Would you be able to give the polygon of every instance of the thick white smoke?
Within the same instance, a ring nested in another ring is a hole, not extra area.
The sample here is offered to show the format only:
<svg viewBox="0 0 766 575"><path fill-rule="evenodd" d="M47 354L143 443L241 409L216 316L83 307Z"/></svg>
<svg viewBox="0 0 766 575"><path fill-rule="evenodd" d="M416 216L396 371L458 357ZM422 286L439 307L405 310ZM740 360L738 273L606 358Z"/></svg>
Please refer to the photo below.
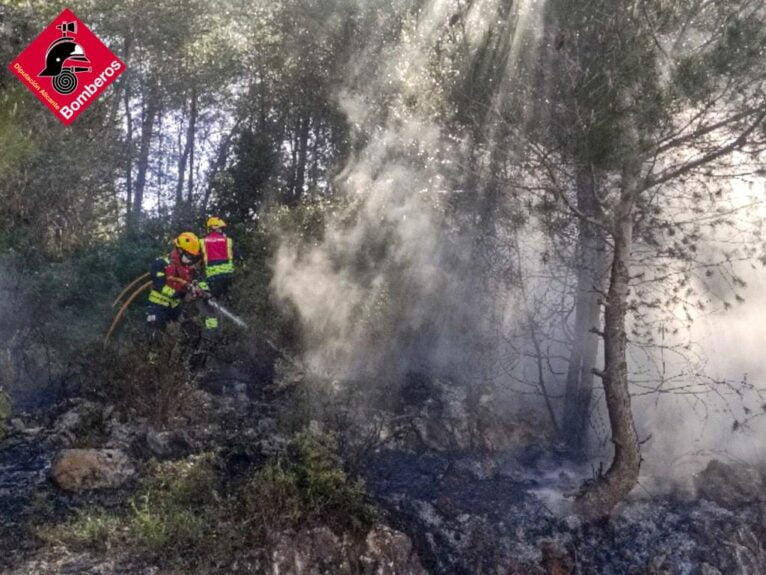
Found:
<svg viewBox="0 0 766 575"><path fill-rule="evenodd" d="M439 120L448 115L442 85L430 67L434 47L460 19L469 50L475 50L490 28L496 25L501 3L496 0L479 1L468 8L453 0L432 0L403 22L397 41L377 47L353 58L347 85L339 88L339 102L364 145L339 176L337 184L351 205L328 223L323 243L317 246L300 246L287 242L279 249L275 262L274 288L278 296L292 302L300 314L308 348L307 364L326 377L395 376L408 368L441 371L458 378L467 373L477 374L476 356L490 344L497 328L487 321L489 313L504 316L509 303L503 296L489 303L479 293L474 235L450 229L449 204L454 194L478 194L478 187L465 191L460 166L468 143L465 135L447 132ZM513 74L522 48L522 28L532 26L532 15L543 3L521 2L507 18L511 21L513 55L507 63L507 74ZM380 14L373 6L369 14Z"/></svg>
<svg viewBox="0 0 766 575"><path fill-rule="evenodd" d="M645 447L646 471L660 477L681 478L696 473L712 458L766 465L766 357L763 352L763 344L766 339L766 267L756 259L732 264L742 286L737 291L742 299L736 299L731 281L718 281L714 291L735 303L723 307L711 293L709 311L696 313L687 334L700 363L678 382L678 392L639 398L635 401L639 419L646 434L652 436ZM717 247L719 252L739 246L744 239L738 235L746 230L744 249L758 247L751 244L758 237L759 219L766 215L766 179L752 178L745 182L731 180L732 207L737 209L735 226ZM676 361L671 363L667 370L678 372L685 368Z"/></svg>

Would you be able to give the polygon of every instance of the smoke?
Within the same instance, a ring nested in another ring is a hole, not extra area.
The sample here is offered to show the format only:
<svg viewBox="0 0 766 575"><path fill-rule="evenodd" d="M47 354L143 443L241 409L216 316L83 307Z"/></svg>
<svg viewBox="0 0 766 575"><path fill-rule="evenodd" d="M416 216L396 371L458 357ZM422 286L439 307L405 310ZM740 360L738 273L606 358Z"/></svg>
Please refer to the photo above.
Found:
<svg viewBox="0 0 766 575"><path fill-rule="evenodd" d="M708 311L697 310L684 334L689 346L688 356L697 357L696 361L669 360L666 366L669 373L686 373L675 385L675 393L648 395L636 401L636 410L646 436L652 435L644 450L646 459L645 471L658 477L678 479L696 472L711 458L766 465L766 364L762 350L766 334L766 268L752 257L746 260L729 264L730 275L709 272L696 281L696 287L703 295ZM726 259L725 254L757 254L756 242L766 211L766 179L756 177L743 180L730 179L728 193L736 217L732 229L719 231L717 240L706 247L712 259ZM743 158L734 158L731 165L738 167Z"/></svg>
<svg viewBox="0 0 766 575"><path fill-rule="evenodd" d="M455 198L472 206L467 213L476 213L483 199L479 182L465 186L465 167L472 148L470 136L449 124L452 108L445 86L464 70L435 67L435 46L448 46L458 27L465 30L463 48L473 55L502 16L511 35L506 41L511 48L498 95L517 72L525 29L531 25L542 2L520 2L509 12L507 2L484 0L463 8L460 2L433 0L412 14L404 12L395 42L386 42L372 37L361 54L355 54L346 84L339 89L338 99L350 125L355 127L358 150L335 182L348 201L340 213L328 221L322 243L312 247L284 241L275 257L273 286L278 296L293 303L301 318L307 348L306 363L316 374L340 380L365 377L396 379L408 370L421 370L454 378L480 378L487 354L496 348L497 317L506 317L513 303L502 293L488 294L477 252L477 234L459 225L453 214ZM392 25L379 23L381 8L367 5L364 10L376 28L390 30ZM477 179L486 176L477 170Z"/></svg>
<svg viewBox="0 0 766 575"><path fill-rule="evenodd" d="M509 335L522 334L529 340L529 314L549 315L555 331L538 337L561 338L566 321L552 311L566 289L543 271L542 256L557 249L531 218L524 228L510 231L494 224L508 200L489 197L499 169L492 161L503 136L496 127L497 113L518 103L523 127L530 105L529 87L516 87L527 63L535 60L542 38L544 2L482 0L461 8L459 1L431 0L412 12L406 2L384 7L368 4L360 8L370 39L352 56L345 84L338 89L338 101L354 131L354 154L335 182L345 200L327 220L322 240L317 245L284 238L274 260L273 289L279 298L292 304L300 319L305 347L304 363L314 375L340 382L378 382L384 389L413 370L472 384L519 389L519 381L536 382L538 367L526 352L509 342ZM723 452L750 460L764 457L764 418L753 417L761 406L759 389L739 385L744 377L752 385L766 374L759 349L766 332L750 323L766 309L766 289L756 287L763 274L751 278L747 303L728 315L698 315L689 334L702 361L666 359L668 369L685 370L687 381L694 380L692 394L681 387L674 393L637 394L634 404L645 445L645 470L658 477L673 471L695 471L705 459ZM480 147L470 129L453 121L456 114L448 89L462 82L461 76L495 66L502 62L496 90L486 101L488 134ZM555 342L547 347L549 388L554 394L562 389L565 353ZM664 358L633 357L637 373L661 366ZM477 55L490 44L497 48L493 62ZM493 44L487 39L499 27L507 35ZM516 273L524 278L523 285L500 275ZM522 409L531 402L517 394L516 409ZM449 44L460 27L464 44ZM702 386L702 372L713 378ZM601 431L608 436L604 417Z"/></svg>

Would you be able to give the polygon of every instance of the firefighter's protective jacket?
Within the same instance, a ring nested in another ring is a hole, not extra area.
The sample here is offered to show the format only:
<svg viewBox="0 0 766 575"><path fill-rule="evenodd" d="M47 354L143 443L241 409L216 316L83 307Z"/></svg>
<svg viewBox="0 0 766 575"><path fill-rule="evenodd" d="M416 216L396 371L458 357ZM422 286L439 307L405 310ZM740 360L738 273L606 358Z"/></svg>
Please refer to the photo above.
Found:
<svg viewBox="0 0 766 575"><path fill-rule="evenodd" d="M177 307L186 293L190 284L196 277L195 267L182 263L179 250L173 249L168 256L156 259L152 264L150 270L152 285L148 300L150 303L169 308Z"/></svg>

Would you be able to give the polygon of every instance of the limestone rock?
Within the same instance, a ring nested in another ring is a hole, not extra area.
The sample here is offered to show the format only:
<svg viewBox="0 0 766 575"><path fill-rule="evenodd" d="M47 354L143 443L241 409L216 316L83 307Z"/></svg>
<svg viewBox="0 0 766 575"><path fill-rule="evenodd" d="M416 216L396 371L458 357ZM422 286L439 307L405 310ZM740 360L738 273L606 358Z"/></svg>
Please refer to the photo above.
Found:
<svg viewBox="0 0 766 575"><path fill-rule="evenodd" d="M70 402L71 407L57 418L53 424L49 438L49 442L56 447L68 447L75 443L78 437L100 431L104 422L104 407L99 404L85 400L76 399Z"/></svg>
<svg viewBox="0 0 766 575"><path fill-rule="evenodd" d="M376 526L367 536L365 541L366 549L360 560L363 566L363 573L379 575L418 575L426 573L413 549L413 545L407 536L386 526Z"/></svg>
<svg viewBox="0 0 766 575"><path fill-rule="evenodd" d="M61 488L68 491L77 491L101 488L112 488L120 486L135 474L135 470L128 457L123 451L114 449L68 449L60 452L52 467L52 476L55 483Z"/></svg>
<svg viewBox="0 0 766 575"><path fill-rule="evenodd" d="M368 534L361 547L353 542L347 537L341 538L326 527L318 527L297 532L289 531L278 534L272 547L270 572L274 575L289 573L293 575L349 575L360 573L367 575L425 575L426 571L422 567L408 536L384 526L376 526Z"/></svg>
<svg viewBox="0 0 766 575"><path fill-rule="evenodd" d="M188 435L182 431L157 431L149 428L146 433L146 443L151 453L160 459L172 459L185 456L192 452L193 448L192 442Z"/></svg>
<svg viewBox="0 0 766 575"><path fill-rule="evenodd" d="M328 527L317 527L317 528L302 530L298 533L286 532L279 534L276 539L271 556L271 574L276 575L287 573L297 575L308 575L351 574L351 567L343 552L342 542Z"/></svg>

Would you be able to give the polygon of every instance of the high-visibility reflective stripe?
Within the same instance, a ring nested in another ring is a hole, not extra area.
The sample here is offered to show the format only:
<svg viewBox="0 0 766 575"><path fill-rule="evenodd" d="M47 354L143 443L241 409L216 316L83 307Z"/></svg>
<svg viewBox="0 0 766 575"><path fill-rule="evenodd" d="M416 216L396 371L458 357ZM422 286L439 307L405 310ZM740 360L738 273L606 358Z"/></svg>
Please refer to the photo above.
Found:
<svg viewBox="0 0 766 575"><path fill-rule="evenodd" d="M205 319L205 325L206 329L214 329L218 328L218 318L214 317L210 317Z"/></svg>
<svg viewBox="0 0 766 575"><path fill-rule="evenodd" d="M230 263L224 263L208 266L206 269L206 274L208 278L223 274L232 274L234 271L234 265Z"/></svg>
<svg viewBox="0 0 766 575"><path fill-rule="evenodd" d="M150 292L148 300L152 303L160 305L164 307L175 307L173 304L174 300L169 297L158 291L153 289Z"/></svg>
<svg viewBox="0 0 766 575"><path fill-rule="evenodd" d="M170 298L174 296L176 294L176 290L166 284L166 285L163 286L161 291L163 295L164 295Z"/></svg>

